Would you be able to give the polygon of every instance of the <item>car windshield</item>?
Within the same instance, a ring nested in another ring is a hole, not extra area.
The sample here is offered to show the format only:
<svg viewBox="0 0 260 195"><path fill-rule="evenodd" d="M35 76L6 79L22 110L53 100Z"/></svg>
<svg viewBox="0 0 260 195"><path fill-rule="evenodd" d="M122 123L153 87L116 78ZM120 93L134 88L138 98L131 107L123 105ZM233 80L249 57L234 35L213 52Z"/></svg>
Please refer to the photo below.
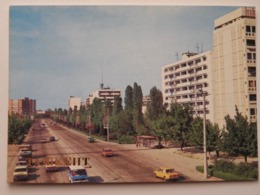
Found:
<svg viewBox="0 0 260 195"><path fill-rule="evenodd" d="M71 173L72 176L81 175L86 175L86 170L84 169L80 169L76 170L72 170Z"/></svg>
<svg viewBox="0 0 260 195"><path fill-rule="evenodd" d="M15 172L26 172L27 171L26 168L17 168L16 167Z"/></svg>
<svg viewBox="0 0 260 195"><path fill-rule="evenodd" d="M174 172L174 169L168 169L167 168L166 173L170 173Z"/></svg>

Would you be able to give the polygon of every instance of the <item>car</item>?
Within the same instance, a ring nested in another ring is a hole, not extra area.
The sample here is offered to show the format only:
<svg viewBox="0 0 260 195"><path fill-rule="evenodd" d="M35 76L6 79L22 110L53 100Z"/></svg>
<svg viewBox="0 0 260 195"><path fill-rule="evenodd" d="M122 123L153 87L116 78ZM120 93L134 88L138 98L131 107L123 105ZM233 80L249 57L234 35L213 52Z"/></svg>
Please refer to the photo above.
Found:
<svg viewBox="0 0 260 195"><path fill-rule="evenodd" d="M55 136L50 136L49 141L55 141L55 139L56 141Z"/></svg>
<svg viewBox="0 0 260 195"><path fill-rule="evenodd" d="M13 174L13 179L14 181L27 180L28 178L28 166L24 165L22 166L16 166Z"/></svg>
<svg viewBox="0 0 260 195"><path fill-rule="evenodd" d="M107 157L113 156L113 154L112 149L108 148L104 148L102 151L102 156Z"/></svg>
<svg viewBox="0 0 260 195"><path fill-rule="evenodd" d="M45 161L45 166L46 172L50 172L59 171L60 167L60 165L56 164L56 160L54 159L49 159L46 163Z"/></svg>
<svg viewBox="0 0 260 195"><path fill-rule="evenodd" d="M88 142L91 143L95 142L95 138L93 137L88 137Z"/></svg>
<svg viewBox="0 0 260 195"><path fill-rule="evenodd" d="M48 142L47 139L43 138L38 141L41 143L47 143Z"/></svg>
<svg viewBox="0 0 260 195"><path fill-rule="evenodd" d="M88 177L86 169L82 166L72 166L72 165L68 167L67 174L71 183L86 182L88 181Z"/></svg>
<svg viewBox="0 0 260 195"><path fill-rule="evenodd" d="M20 160L23 159L31 158L32 156L32 151L25 149L21 149L19 153L19 158Z"/></svg>
<svg viewBox="0 0 260 195"><path fill-rule="evenodd" d="M175 171L173 168L165 168L163 167L155 171L154 172L154 173L157 178L161 178L165 180L165 181L172 180L178 180L180 178L180 174L176 172Z"/></svg>
<svg viewBox="0 0 260 195"><path fill-rule="evenodd" d="M27 161L23 160L19 161L16 163L16 166L27 166L28 165Z"/></svg>
<svg viewBox="0 0 260 195"><path fill-rule="evenodd" d="M21 144L23 145L19 145L19 149L21 149L32 150L32 145L30 144Z"/></svg>

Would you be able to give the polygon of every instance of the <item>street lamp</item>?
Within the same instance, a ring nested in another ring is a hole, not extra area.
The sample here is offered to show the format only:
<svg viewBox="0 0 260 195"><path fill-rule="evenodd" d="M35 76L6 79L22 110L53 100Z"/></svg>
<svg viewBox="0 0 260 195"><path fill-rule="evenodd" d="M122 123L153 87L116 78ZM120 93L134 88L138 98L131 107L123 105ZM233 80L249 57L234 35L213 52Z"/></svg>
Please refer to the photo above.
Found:
<svg viewBox="0 0 260 195"><path fill-rule="evenodd" d="M207 171L208 166L207 159L207 146L206 137L207 139L206 134L206 111L205 98L208 94L205 90L204 92L201 88L197 91L201 94L202 94L203 98L203 140L204 156L204 177L206 180L208 176Z"/></svg>

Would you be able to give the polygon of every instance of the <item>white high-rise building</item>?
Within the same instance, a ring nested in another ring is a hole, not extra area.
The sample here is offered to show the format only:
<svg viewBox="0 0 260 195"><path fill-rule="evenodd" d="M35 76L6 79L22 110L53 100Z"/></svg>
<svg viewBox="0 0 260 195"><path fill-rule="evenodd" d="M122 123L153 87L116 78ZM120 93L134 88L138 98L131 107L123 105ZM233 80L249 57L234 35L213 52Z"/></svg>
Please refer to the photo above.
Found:
<svg viewBox="0 0 260 195"><path fill-rule="evenodd" d="M95 91L90 95L89 96L86 100L86 104L89 105L91 105L92 104L94 99L97 98L101 100L102 102L109 101L113 104L115 99L115 97L121 97L121 91L118 89L111 89L108 87L104 87L100 89L96 91Z"/></svg>
<svg viewBox="0 0 260 195"><path fill-rule="evenodd" d="M207 51L207 52L196 54L198 53L184 53L181 60L175 63L166 65L162 67L161 71L162 77L162 84L163 102L170 106L171 102L184 103L189 103L194 109L194 116L203 116L204 110L204 105L203 96L201 92L207 92L207 94L205 102L207 118L212 121L213 119L212 104L213 100L212 93L212 59L211 61L212 51Z"/></svg>
<svg viewBox="0 0 260 195"><path fill-rule="evenodd" d="M70 98L68 100L68 109L72 108L70 109L74 110L75 105L77 108L77 110L79 110L81 105L81 98L80 97L70 96Z"/></svg>
<svg viewBox="0 0 260 195"><path fill-rule="evenodd" d="M256 122L256 103L257 99L256 94L256 33L255 8L243 8L240 8L221 17L215 20L214 40L213 39L214 64L213 68L214 76L214 86L213 91L214 101L213 105L214 111L214 122L218 123L222 127L225 123L224 118L228 113L232 118L235 114L235 105L242 114L247 116L250 122Z"/></svg>

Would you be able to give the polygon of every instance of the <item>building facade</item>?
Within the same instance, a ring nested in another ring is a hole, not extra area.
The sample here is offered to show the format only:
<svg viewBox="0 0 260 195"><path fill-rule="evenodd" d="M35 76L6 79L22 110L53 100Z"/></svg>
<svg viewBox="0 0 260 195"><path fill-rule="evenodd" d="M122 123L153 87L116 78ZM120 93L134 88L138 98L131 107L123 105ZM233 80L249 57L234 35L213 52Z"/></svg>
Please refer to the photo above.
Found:
<svg viewBox="0 0 260 195"><path fill-rule="evenodd" d="M121 91L118 89L111 89L108 87L104 88L102 88L96 91L95 91L90 95L89 96L86 100L86 105L90 105L92 104L94 99L97 98L101 100L102 102L109 101L113 104L115 100L115 97L121 97Z"/></svg>
<svg viewBox="0 0 260 195"><path fill-rule="evenodd" d="M23 98L25 99L9 99L9 106L8 113L9 115L14 114L21 116L32 116L36 114L36 100L31 99L27 97Z"/></svg>
<svg viewBox="0 0 260 195"><path fill-rule="evenodd" d="M237 107L242 114L247 116L250 122L256 122L256 103L257 99L256 90L256 33L255 8L247 8L240 8L221 17L215 20L213 38L214 66L213 70L214 74L214 87L213 92L214 100L213 104L214 110L214 122L218 123L221 126L225 125L224 117L228 114L232 117L235 115L235 107Z"/></svg>
<svg viewBox="0 0 260 195"><path fill-rule="evenodd" d="M162 67L161 71L162 79L162 84L163 102L169 107L172 102L181 103L186 103L190 104L193 108L193 112L194 116L203 116L204 112L204 103L203 94L205 94L205 102L207 119L213 120L212 103L213 103L212 90L212 51L208 51L203 53L184 53L181 60L175 63L166 65Z"/></svg>
<svg viewBox="0 0 260 195"><path fill-rule="evenodd" d="M79 110L81 105L81 98L80 97L70 96L68 100L68 109L72 108L70 109L74 110L75 106L77 107L77 110Z"/></svg>

